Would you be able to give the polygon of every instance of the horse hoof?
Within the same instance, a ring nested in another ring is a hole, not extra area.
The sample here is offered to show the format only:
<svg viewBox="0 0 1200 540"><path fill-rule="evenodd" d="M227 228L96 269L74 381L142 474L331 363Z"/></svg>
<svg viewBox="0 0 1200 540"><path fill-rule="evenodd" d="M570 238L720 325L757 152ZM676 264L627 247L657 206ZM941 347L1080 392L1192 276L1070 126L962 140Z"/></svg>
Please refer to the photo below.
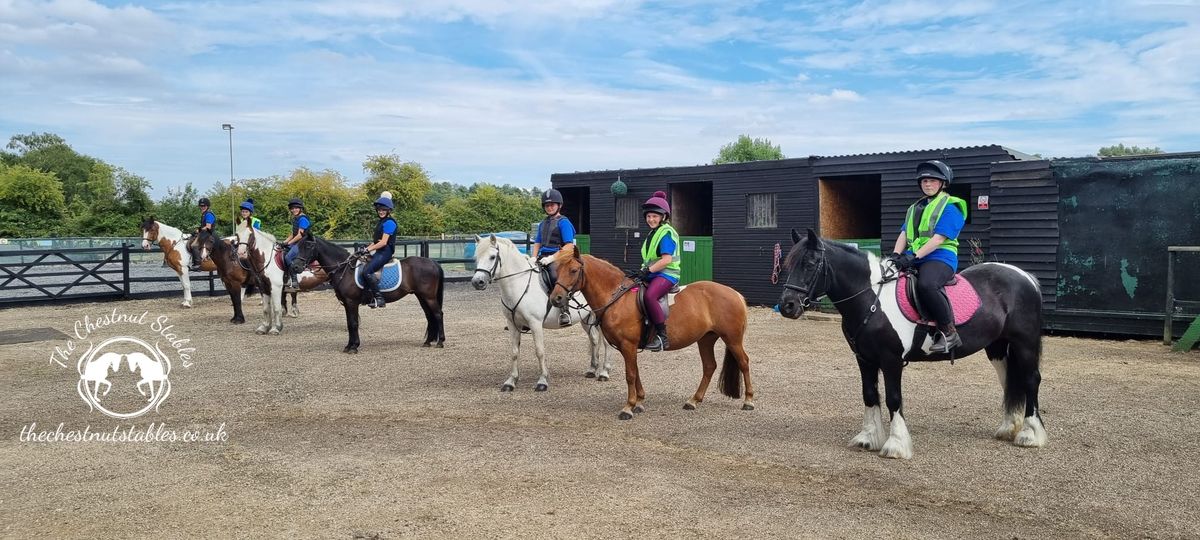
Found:
<svg viewBox="0 0 1200 540"><path fill-rule="evenodd" d="M422 346L423 348L427 348L431 347L431 343L427 342L425 343L423 343Z"/></svg>
<svg viewBox="0 0 1200 540"><path fill-rule="evenodd" d="M634 406L632 410L633 410L634 413L640 413L638 414L645 412L647 409L644 405L639 403L639 404Z"/></svg>
<svg viewBox="0 0 1200 540"><path fill-rule="evenodd" d="M186 308L190 308L192 307L190 303L184 302L185 303L181 303L181 307Z"/></svg>
<svg viewBox="0 0 1200 540"><path fill-rule="evenodd" d="M594 372L590 372L590 371L585 373L585 378L596 378L596 374Z"/></svg>
<svg viewBox="0 0 1200 540"><path fill-rule="evenodd" d="M261 335L265 334L265 331L263 329L259 328L255 330L255 332L256 334Z"/></svg>
<svg viewBox="0 0 1200 540"><path fill-rule="evenodd" d="M281 329L273 328L266 332L270 335L278 335L281 333Z"/></svg>
<svg viewBox="0 0 1200 540"><path fill-rule="evenodd" d="M609 380L609 377L604 375L601 375L597 377L597 380L600 382L605 382Z"/></svg>
<svg viewBox="0 0 1200 540"><path fill-rule="evenodd" d="M245 324L245 319L235 317L230 319L231 324Z"/></svg>
<svg viewBox="0 0 1200 540"><path fill-rule="evenodd" d="M502 385L500 391L503 392L511 392L515 390L515 386L505 383L507 384Z"/></svg>
<svg viewBox="0 0 1200 540"><path fill-rule="evenodd" d="M625 411L621 411L618 416L619 421L620 420L629 420L633 418L633 414L630 413Z"/></svg>
<svg viewBox="0 0 1200 540"><path fill-rule="evenodd" d="M436 346L436 348L443 348L445 347L443 342L438 342Z"/></svg>
<svg viewBox="0 0 1200 540"><path fill-rule="evenodd" d="M750 411L755 409L755 406L751 403L744 403L742 406L742 410L746 411Z"/></svg>
<svg viewBox="0 0 1200 540"><path fill-rule="evenodd" d="M684 404L683 407L684 410L696 410L697 408L695 404L689 401Z"/></svg>
<svg viewBox="0 0 1200 540"><path fill-rule="evenodd" d="M538 392L543 392L548 390L548 385L546 384L540 383L536 385L535 384L534 390Z"/></svg>
<svg viewBox="0 0 1200 540"><path fill-rule="evenodd" d="M350 354L358 354L358 352L359 352L357 348L352 348L347 352Z"/></svg>

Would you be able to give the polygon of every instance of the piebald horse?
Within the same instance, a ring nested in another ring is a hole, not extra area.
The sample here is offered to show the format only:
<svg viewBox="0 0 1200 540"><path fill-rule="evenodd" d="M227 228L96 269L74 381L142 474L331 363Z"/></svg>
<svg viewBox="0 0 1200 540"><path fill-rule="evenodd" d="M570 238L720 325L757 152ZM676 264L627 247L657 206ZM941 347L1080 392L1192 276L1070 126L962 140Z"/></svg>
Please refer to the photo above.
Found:
<svg viewBox="0 0 1200 540"><path fill-rule="evenodd" d="M282 266L275 259L275 237L263 231L249 227L242 227L237 230L238 256L246 260L253 274L257 275L260 293L264 296L264 320L256 329L256 333L276 335L282 332L283 324L282 320L283 312L282 304L284 273Z"/></svg>
<svg viewBox="0 0 1200 540"><path fill-rule="evenodd" d="M725 343L724 362L719 385L722 393L731 398L741 397L741 382L746 383L743 410L754 410L749 358L743 347L748 317L746 302L740 294L727 286L709 281L700 281L689 285L677 295L675 304L671 307L667 325L670 350L679 350L697 342L703 367L703 374L698 388L684 405L684 409L693 410L702 402L716 367L714 343L719 339ZM620 351L624 359L627 388L627 402L617 417L622 420L632 419L633 414L645 411L645 393L638 368L638 348L643 316L636 294L627 294L638 284L626 277L623 271L610 263L590 255L582 255L570 245L553 255L541 259L542 264L559 263L558 278L551 295L552 302L561 309L576 292L582 292L593 312L600 319L600 327L606 340Z"/></svg>
<svg viewBox="0 0 1200 540"><path fill-rule="evenodd" d="M262 285L254 271L254 267L246 260L238 258L235 244L237 237L219 238L206 231L201 231L187 242L189 250L194 250L202 259L216 266L216 270L221 279L233 305L234 315L229 322L236 324L245 323L242 307L246 295L251 294L256 290L262 290ZM291 311L289 309L287 293L281 296L282 309L291 317L298 317L297 293L292 292L291 297ZM310 271L297 277L302 290L310 289L319 284ZM263 300L266 295L260 295L260 306Z"/></svg>
<svg viewBox="0 0 1200 540"><path fill-rule="evenodd" d="M931 336L915 339L917 325L902 314L896 295L897 280L884 280L884 273L894 274L893 265L882 266L877 256L837 242L823 240L810 228L805 238L792 230L794 243L783 266L789 274L779 303L781 315L795 320L819 298L826 295L842 315L842 331L860 367L865 412L862 430L849 441L851 446L878 452L884 457L909 459L914 451L905 418L901 390L902 369L910 361L936 361L953 360L949 354L930 354ZM951 351L958 359L984 349L996 371L1003 391L1004 417L994 436L1024 447L1043 447L1047 437L1038 409L1040 374L1042 311L1041 289L1034 277L1017 267L999 263L976 264L960 273L978 293L981 305L969 321L956 326L964 343ZM884 432L877 377L882 370L891 430Z"/></svg>
<svg viewBox="0 0 1200 540"><path fill-rule="evenodd" d="M184 293L184 297L181 307L191 308L192 298L189 271L192 258L187 246L187 242L191 235L185 234L180 230L155 220L151 217L142 221L140 228L142 232L142 248L147 251L152 244L157 244L164 253L164 261L179 277ZM216 271L216 266L209 260L203 260L200 267L204 271Z"/></svg>
<svg viewBox="0 0 1200 540"><path fill-rule="evenodd" d="M484 291L490 283L496 282L501 291L501 310L509 329L512 354L510 375L501 387L501 391L513 391L519 378L518 365L522 328L527 327L532 335L541 372L534 389L541 392L548 389L548 371L545 358L544 329L561 329L558 308L553 308L547 313L548 293L542 282L541 268L520 252L511 240L490 235L486 237L476 237L475 270L471 282L475 289ZM572 322L579 322L589 340L590 366L584 376L606 382L610 376L611 363L607 360L600 366L601 336L583 296L579 293L569 311Z"/></svg>

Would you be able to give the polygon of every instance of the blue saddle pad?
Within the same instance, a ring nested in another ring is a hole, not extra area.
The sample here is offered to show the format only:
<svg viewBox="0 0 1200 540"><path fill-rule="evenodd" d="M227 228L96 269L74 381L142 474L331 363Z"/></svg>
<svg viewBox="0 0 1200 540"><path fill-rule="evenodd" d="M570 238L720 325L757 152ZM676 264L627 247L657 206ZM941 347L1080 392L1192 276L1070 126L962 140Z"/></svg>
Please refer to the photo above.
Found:
<svg viewBox="0 0 1200 540"><path fill-rule="evenodd" d="M396 259L392 259L389 263L385 264L381 271L376 273L380 275L380 292L386 292L399 288L402 278L400 261ZM365 288L362 279L362 268L366 264L360 261L356 266L355 275L356 284L361 288Z"/></svg>

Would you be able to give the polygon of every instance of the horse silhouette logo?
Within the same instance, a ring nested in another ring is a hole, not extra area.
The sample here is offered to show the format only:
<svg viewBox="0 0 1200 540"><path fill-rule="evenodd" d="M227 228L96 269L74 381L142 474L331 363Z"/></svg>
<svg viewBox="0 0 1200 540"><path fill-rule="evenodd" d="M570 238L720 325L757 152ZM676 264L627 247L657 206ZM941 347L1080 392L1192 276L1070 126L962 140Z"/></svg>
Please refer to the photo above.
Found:
<svg viewBox="0 0 1200 540"><path fill-rule="evenodd" d="M171 385L169 378L171 366L168 356L158 348L157 343L153 346L137 338L123 336L110 338L89 349L80 357L77 367L80 377L77 386L78 393L91 410L97 410L111 417L125 419L136 417L158 408L170 393ZM136 409L128 412L114 410L105 404L114 384L108 380L110 376L121 373L123 363L130 374L140 376L136 383L137 392L146 402L140 409L124 405L124 409Z"/></svg>

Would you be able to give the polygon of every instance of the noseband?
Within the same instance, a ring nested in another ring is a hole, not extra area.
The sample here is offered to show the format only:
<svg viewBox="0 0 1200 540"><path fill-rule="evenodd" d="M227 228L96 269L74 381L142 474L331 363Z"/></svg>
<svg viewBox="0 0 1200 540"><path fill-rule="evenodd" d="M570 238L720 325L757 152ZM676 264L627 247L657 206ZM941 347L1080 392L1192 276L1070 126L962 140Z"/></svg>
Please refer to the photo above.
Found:
<svg viewBox="0 0 1200 540"><path fill-rule="evenodd" d="M490 270L482 268L476 268L475 272L484 272L488 277L488 282L494 282L503 280L515 276L528 273L533 273L537 271L537 267L534 267L497 277L494 275L501 268L501 255L498 248L490 248L492 249L496 249L495 261Z"/></svg>

